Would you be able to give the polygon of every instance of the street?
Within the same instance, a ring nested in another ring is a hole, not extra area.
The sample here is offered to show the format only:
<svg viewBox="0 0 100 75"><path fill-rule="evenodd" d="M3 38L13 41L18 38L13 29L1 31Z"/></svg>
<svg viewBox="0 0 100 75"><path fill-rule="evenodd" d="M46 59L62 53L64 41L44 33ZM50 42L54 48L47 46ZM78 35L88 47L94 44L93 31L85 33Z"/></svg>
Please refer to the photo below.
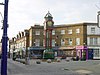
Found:
<svg viewBox="0 0 100 75"><path fill-rule="evenodd" d="M96 60L80 61L72 61L66 62L68 61L63 60L60 62L53 62L49 63L45 62L41 62L41 64L36 64L36 59L34 60L30 60L30 65L26 65L22 63L15 61L10 60L12 59L8 59L8 69L7 71L8 75L100 75L100 70L99 72L100 68L100 60Z"/></svg>
<svg viewBox="0 0 100 75"><path fill-rule="evenodd" d="M40 64L36 64L34 60L33 63L31 60L30 65L26 65L15 61L9 60L8 61L8 75L67 75L65 74L70 75L74 75L72 74L77 75L79 74L69 71L67 71L63 70L63 66L60 66L60 63L50 63L44 62Z"/></svg>

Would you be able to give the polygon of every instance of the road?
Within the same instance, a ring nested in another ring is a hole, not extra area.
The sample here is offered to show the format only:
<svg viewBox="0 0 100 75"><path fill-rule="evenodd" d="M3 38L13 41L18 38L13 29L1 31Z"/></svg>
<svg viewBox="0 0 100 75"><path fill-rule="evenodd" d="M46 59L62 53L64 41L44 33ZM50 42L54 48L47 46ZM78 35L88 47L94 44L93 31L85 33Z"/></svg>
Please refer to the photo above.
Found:
<svg viewBox="0 0 100 75"><path fill-rule="evenodd" d="M35 61L33 63L32 61L30 65L26 65L15 61L9 60L8 61L8 75L74 75L72 74L77 75L78 75L78 73L70 71L68 71L64 70L62 66L58 66L59 64L59 62L57 66L57 63L50 63L44 62L40 64L36 64Z"/></svg>
<svg viewBox="0 0 100 75"><path fill-rule="evenodd" d="M99 60L97 61L93 60L89 61L73 61L67 62L63 60L64 61L59 62L55 62L49 63L45 62L41 62L41 64L36 64L36 60L32 60L30 61L30 65L26 65L19 62L13 61L10 59L8 59L8 71L7 69L8 75L100 75L100 70L99 72L100 68L100 63L99 65L100 61Z"/></svg>

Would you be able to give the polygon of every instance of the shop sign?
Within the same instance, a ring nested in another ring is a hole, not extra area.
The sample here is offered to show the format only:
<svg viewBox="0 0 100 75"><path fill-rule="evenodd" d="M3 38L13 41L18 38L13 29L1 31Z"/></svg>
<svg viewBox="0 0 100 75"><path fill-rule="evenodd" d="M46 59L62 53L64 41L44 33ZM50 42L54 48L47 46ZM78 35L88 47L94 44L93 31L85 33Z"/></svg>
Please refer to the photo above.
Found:
<svg viewBox="0 0 100 75"><path fill-rule="evenodd" d="M87 49L87 46L76 46L76 49Z"/></svg>
<svg viewBox="0 0 100 75"><path fill-rule="evenodd" d="M84 49L84 46L76 46L76 49Z"/></svg>

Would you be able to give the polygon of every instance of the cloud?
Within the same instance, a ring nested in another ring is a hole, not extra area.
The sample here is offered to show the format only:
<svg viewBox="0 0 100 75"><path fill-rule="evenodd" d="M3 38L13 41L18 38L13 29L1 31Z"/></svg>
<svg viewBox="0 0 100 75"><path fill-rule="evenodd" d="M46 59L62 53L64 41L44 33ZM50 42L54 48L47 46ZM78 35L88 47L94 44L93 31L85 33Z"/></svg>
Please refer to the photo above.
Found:
<svg viewBox="0 0 100 75"><path fill-rule="evenodd" d="M53 15L55 24L61 24L74 23L78 22L89 21L93 22L94 20L96 23L96 13L98 9L95 6L95 4L99 2L99 0L9 0L9 14L8 21L9 25L8 32L9 37L17 36L15 35L20 31L24 31L24 29L29 29L30 27L31 26L35 24L36 23L44 24L43 23L45 14L48 12L48 9L52 15Z"/></svg>

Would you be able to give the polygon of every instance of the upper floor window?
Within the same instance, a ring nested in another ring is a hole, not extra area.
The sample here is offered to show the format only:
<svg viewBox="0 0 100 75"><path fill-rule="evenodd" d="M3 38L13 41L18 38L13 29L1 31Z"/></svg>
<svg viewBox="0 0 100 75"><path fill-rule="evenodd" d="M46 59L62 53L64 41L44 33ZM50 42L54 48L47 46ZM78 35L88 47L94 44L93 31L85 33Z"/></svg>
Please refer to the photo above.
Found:
<svg viewBox="0 0 100 75"><path fill-rule="evenodd" d="M69 31L68 29L68 34L72 34L72 29L70 29Z"/></svg>
<svg viewBox="0 0 100 75"><path fill-rule="evenodd" d="M65 30L61 30L61 34L65 34Z"/></svg>
<svg viewBox="0 0 100 75"><path fill-rule="evenodd" d="M61 39L61 46L64 46L65 44L65 43L64 39Z"/></svg>
<svg viewBox="0 0 100 75"><path fill-rule="evenodd" d="M91 27L91 33L95 33L95 27Z"/></svg>
<svg viewBox="0 0 100 75"><path fill-rule="evenodd" d="M40 35L40 31L35 31L35 35Z"/></svg>
<svg viewBox="0 0 100 75"><path fill-rule="evenodd" d="M76 45L80 45L80 38L76 38Z"/></svg>
<svg viewBox="0 0 100 75"><path fill-rule="evenodd" d="M53 30L52 33L52 35L55 35L55 30Z"/></svg>
<svg viewBox="0 0 100 75"><path fill-rule="evenodd" d="M45 40L43 38L43 46L45 46Z"/></svg>
<svg viewBox="0 0 100 75"><path fill-rule="evenodd" d="M96 37L94 38L91 37L90 40L90 45L98 45L98 39Z"/></svg>
<svg viewBox="0 0 100 75"><path fill-rule="evenodd" d="M97 45L98 43L97 38L94 38L94 45Z"/></svg>
<svg viewBox="0 0 100 75"><path fill-rule="evenodd" d="M72 45L72 38L69 38L68 41L68 45Z"/></svg>
<svg viewBox="0 0 100 75"><path fill-rule="evenodd" d="M78 29L80 28L76 29L76 33L80 33L80 29Z"/></svg>
<svg viewBox="0 0 100 75"><path fill-rule="evenodd" d="M35 39L35 43L34 41L35 46L40 46L40 39Z"/></svg>
<svg viewBox="0 0 100 75"><path fill-rule="evenodd" d="M90 45L93 45L93 38L90 38Z"/></svg>
<svg viewBox="0 0 100 75"><path fill-rule="evenodd" d="M54 48L55 44L55 39L52 39L52 45Z"/></svg>

